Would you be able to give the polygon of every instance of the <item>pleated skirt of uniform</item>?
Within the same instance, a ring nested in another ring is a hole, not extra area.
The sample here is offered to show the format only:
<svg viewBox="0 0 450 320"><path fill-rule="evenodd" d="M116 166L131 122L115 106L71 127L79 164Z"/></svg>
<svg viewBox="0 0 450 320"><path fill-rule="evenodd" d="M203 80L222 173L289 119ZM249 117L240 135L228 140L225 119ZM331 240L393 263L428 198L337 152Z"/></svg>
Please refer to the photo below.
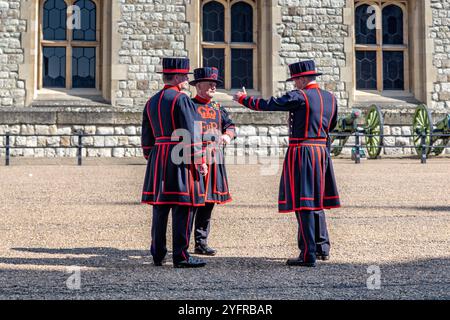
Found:
<svg viewBox="0 0 450 320"><path fill-rule="evenodd" d="M283 170L280 183L279 196L279 212L284 213L305 210L318 210L336 208L340 207L340 201L336 185L334 173L331 158L325 144L307 143L291 144L288 149L283 166Z"/></svg>
<svg viewBox="0 0 450 320"><path fill-rule="evenodd" d="M206 180L206 202L213 203L221 204L229 202L232 200L229 190L228 183L227 173L224 161L224 155L223 148L218 147L216 148L207 149L207 162L209 165L209 171Z"/></svg>
<svg viewBox="0 0 450 320"><path fill-rule="evenodd" d="M187 163L175 164L172 160L171 156L173 148L177 143L158 143L153 147L148 159L144 184L142 195L142 202L153 205L161 205L168 204L194 206L203 206L205 202L205 183L204 178L200 175L196 165Z"/></svg>

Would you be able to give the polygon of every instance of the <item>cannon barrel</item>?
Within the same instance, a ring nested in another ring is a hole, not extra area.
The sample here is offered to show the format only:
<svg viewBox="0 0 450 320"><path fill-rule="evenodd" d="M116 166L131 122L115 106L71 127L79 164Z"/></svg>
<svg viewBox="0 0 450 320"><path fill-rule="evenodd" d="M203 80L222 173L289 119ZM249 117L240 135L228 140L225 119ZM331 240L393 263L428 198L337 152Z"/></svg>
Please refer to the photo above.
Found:
<svg viewBox="0 0 450 320"><path fill-rule="evenodd" d="M352 111L350 115L344 116L339 117L338 120L336 131L341 132L352 132L356 130L357 122L356 120L361 116L361 110L357 109L352 109Z"/></svg>
<svg viewBox="0 0 450 320"><path fill-rule="evenodd" d="M435 131L440 132L447 133L445 132L450 132L450 114L447 114L447 115L435 124Z"/></svg>

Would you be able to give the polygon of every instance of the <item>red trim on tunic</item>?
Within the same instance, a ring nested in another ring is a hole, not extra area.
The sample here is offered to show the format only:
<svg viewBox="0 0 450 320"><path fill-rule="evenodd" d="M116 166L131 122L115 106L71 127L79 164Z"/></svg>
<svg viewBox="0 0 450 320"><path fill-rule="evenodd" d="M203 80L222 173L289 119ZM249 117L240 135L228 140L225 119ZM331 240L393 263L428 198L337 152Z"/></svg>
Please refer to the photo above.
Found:
<svg viewBox="0 0 450 320"><path fill-rule="evenodd" d="M315 174L316 176L315 168L315 164L316 160L315 155L315 148L311 148L312 150L312 182L312 190L314 195L315 193ZM314 198L313 200L315 200Z"/></svg>
<svg viewBox="0 0 450 320"><path fill-rule="evenodd" d="M174 117L174 109L176 102L181 94L184 94L180 92L180 93L177 94L174 99L172 103L171 110L171 116L173 131L177 130L176 129Z"/></svg>
<svg viewBox="0 0 450 320"><path fill-rule="evenodd" d="M255 109L255 110L260 111L259 107L260 101L262 99L258 98L256 102Z"/></svg>
<svg viewBox="0 0 450 320"><path fill-rule="evenodd" d="M232 200L231 196L229 199L223 201L217 200L205 200L205 203L223 204L224 204L228 203L232 201Z"/></svg>
<svg viewBox="0 0 450 320"><path fill-rule="evenodd" d="M328 132L329 132L331 124L335 111L335 98L332 94L332 106L331 115L329 121L328 128Z"/></svg>
<svg viewBox="0 0 450 320"><path fill-rule="evenodd" d="M318 137L322 136L321 135L321 133L323 122L323 116L324 106L322 94L321 94L319 89L317 87L316 91L317 90L320 100L321 103L320 108L320 122L318 132Z"/></svg>
<svg viewBox="0 0 450 320"><path fill-rule="evenodd" d="M147 103L146 106L147 115L149 120L150 126L154 137L156 136L155 133L153 125L151 120L149 107L150 107L151 98L150 98Z"/></svg>
<svg viewBox="0 0 450 320"><path fill-rule="evenodd" d="M242 95L239 99L238 102L243 105L245 105L243 102L244 99L248 97L246 95Z"/></svg>
<svg viewBox="0 0 450 320"><path fill-rule="evenodd" d="M160 153L159 151L158 153L159 149L157 152L157 154L156 159L154 167L154 177L153 194L157 193L156 192L156 181L159 180L157 175L158 171L159 164L158 161Z"/></svg>
<svg viewBox="0 0 450 320"><path fill-rule="evenodd" d="M254 99L254 98L255 97L251 96L248 103L249 108L253 109L252 103Z"/></svg>
<svg viewBox="0 0 450 320"><path fill-rule="evenodd" d="M313 84L309 84L303 89L318 89L320 88L319 85L320 84L314 83Z"/></svg>
<svg viewBox="0 0 450 320"><path fill-rule="evenodd" d="M305 138L308 138L309 123L309 119L310 107L309 101L307 96L303 90L300 90L300 91L303 95L305 99L306 107L306 115L305 132Z"/></svg>
<svg viewBox="0 0 450 320"><path fill-rule="evenodd" d="M141 201L142 204L159 205L165 205L169 204L178 205L182 205L198 207L204 207L204 204L194 204L193 206L192 202L182 202L170 201L166 202L148 201Z"/></svg>
<svg viewBox="0 0 450 320"><path fill-rule="evenodd" d="M165 91L163 90L159 99L157 107L158 113L158 119L159 119L161 135L164 136L164 131L162 123L160 108L161 108L161 102L164 95Z"/></svg>
<svg viewBox="0 0 450 320"><path fill-rule="evenodd" d="M180 91L179 87L177 86L169 85L165 85L163 89L164 90L171 89L176 91Z"/></svg>

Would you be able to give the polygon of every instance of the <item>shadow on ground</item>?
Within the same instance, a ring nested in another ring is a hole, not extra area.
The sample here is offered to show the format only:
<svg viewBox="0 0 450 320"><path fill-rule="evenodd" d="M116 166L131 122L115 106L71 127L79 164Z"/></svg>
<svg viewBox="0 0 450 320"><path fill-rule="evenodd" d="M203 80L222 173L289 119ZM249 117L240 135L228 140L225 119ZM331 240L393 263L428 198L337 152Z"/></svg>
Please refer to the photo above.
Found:
<svg viewBox="0 0 450 320"><path fill-rule="evenodd" d="M381 289L369 290L367 284L374 284L378 275L369 272L370 264L356 264L336 263L332 261L319 263L317 268L286 267L285 258L243 257L207 257L208 266L200 269L174 269L169 261L162 267L154 267L148 250L122 250L104 247L56 249L49 248L13 248L12 250L32 255L35 254L47 256L32 258L8 257L0 258L1 299L277 299L446 299L450 299L450 258L440 258L392 263L372 263L380 268ZM73 273L71 266L81 266L81 290L70 290L65 283Z"/></svg>

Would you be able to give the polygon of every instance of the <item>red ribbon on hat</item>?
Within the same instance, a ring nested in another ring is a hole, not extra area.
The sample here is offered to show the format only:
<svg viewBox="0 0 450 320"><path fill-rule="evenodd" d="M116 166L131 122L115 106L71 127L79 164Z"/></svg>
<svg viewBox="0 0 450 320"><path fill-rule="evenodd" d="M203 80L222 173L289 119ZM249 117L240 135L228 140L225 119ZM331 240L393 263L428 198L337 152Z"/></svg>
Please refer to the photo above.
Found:
<svg viewBox="0 0 450 320"><path fill-rule="evenodd" d="M314 71L306 71L308 72L304 72L292 75L291 78L304 76L316 74L318 72Z"/></svg>

